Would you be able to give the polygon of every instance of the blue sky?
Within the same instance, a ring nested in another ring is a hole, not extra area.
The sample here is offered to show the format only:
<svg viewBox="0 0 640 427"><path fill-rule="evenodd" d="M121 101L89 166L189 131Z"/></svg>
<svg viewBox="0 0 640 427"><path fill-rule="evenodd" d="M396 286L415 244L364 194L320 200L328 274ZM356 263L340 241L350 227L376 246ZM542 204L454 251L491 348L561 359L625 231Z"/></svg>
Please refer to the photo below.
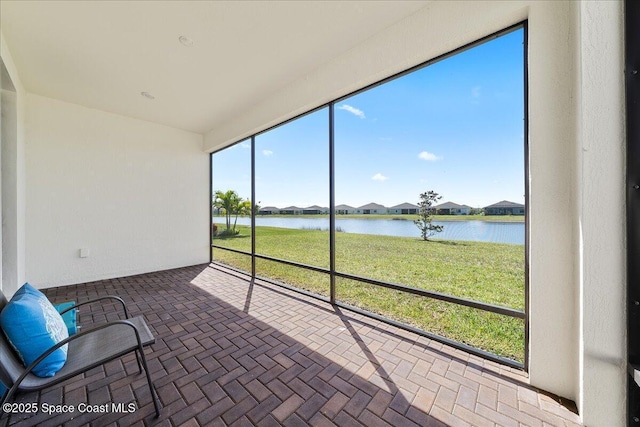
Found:
<svg viewBox="0 0 640 427"><path fill-rule="evenodd" d="M337 103L335 107L335 130L336 204L347 204L355 207L371 202L391 206L404 202L416 203L421 192L433 190L442 195L442 200L481 207L503 200L524 203L524 127L523 30L520 29ZM256 199L261 206L329 206L328 185L328 107L256 136ZM250 197L250 144L245 141L213 155L213 190L235 189L244 198Z"/></svg>

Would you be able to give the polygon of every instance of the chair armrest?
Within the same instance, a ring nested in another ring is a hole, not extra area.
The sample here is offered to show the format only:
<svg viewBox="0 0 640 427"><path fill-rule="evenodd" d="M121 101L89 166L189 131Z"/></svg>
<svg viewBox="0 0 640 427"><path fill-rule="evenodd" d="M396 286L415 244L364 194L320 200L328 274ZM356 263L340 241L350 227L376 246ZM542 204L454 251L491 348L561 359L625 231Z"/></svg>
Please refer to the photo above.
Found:
<svg viewBox="0 0 640 427"><path fill-rule="evenodd" d="M123 308L126 320L129 316L128 311L125 302L120 298L116 296L105 296L78 303L60 312L60 316L67 312L71 310L80 306L96 302L107 299L112 299L120 302Z"/></svg>
<svg viewBox="0 0 640 427"><path fill-rule="evenodd" d="M26 369L15 382L8 391L8 395L13 395L17 390L22 382L26 377L39 363L56 350L68 343L74 340L96 331L117 325L126 325L132 328L135 334L137 341L139 350L142 351L142 343L138 329L134 324L127 320L117 320L102 324L90 329L82 331L59 342L48 349L26 368Z"/></svg>

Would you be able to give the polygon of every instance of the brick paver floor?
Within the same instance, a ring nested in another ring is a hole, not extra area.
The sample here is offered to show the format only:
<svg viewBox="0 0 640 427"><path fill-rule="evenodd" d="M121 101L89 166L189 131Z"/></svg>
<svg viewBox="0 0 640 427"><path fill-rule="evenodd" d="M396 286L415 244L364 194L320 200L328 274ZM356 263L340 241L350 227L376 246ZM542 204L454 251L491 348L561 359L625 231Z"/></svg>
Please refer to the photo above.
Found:
<svg viewBox="0 0 640 427"><path fill-rule="evenodd" d="M484 360L417 335L301 295L260 281L252 285L244 278L207 265L203 265L46 290L47 295L56 302L87 299L109 294L122 296L134 316L143 314L158 341L146 350L150 370L162 406L160 419L155 417L144 375L138 374L134 355L129 355L39 393L22 394L14 401L53 405L70 405L74 411L11 415L9 425L72 425L251 426L492 426L579 426L579 417L557 399L529 387L525 373ZM97 305L80 311L80 322L85 327L117 317L117 307L111 304ZM80 404L101 405L113 403L134 404L132 412L119 411L87 412Z"/></svg>

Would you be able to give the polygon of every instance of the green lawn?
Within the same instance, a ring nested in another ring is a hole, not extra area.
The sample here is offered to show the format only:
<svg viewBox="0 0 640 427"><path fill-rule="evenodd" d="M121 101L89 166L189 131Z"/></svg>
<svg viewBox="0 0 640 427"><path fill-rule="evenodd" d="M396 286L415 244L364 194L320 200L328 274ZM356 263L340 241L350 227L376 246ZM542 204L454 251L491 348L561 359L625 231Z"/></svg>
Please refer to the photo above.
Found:
<svg viewBox="0 0 640 427"><path fill-rule="evenodd" d="M524 246L473 242L435 241L426 242L414 238L336 233L336 267L338 271L519 309L524 308ZM519 320L346 279L337 279L336 294L338 300L489 351L522 362L524 347L524 322ZM325 231L288 229L271 227L256 227L256 253L326 268L329 264L329 233ZM257 274L287 283L325 296L329 295L329 277L325 274L258 259L256 263ZM213 240L216 245L250 251L249 227L238 227L240 234L236 237ZM250 257L214 248L214 259L246 270L250 270Z"/></svg>

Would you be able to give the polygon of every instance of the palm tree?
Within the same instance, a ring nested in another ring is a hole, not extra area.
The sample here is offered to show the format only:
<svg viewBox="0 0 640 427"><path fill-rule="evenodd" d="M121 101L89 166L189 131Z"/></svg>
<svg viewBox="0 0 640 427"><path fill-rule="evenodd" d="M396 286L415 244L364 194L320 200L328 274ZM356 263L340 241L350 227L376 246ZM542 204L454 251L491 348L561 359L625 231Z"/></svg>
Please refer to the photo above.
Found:
<svg viewBox="0 0 640 427"><path fill-rule="evenodd" d="M235 234L235 228L238 214L242 214L243 207L246 202L233 190L229 190L225 192L218 190L214 194L215 196L213 206L224 211L226 222L226 233L230 233ZM235 214L235 219L232 230L231 223L231 216Z"/></svg>
<svg viewBox="0 0 640 427"><path fill-rule="evenodd" d="M235 229L237 221L237 218L238 214L243 215L251 215L251 201L247 199L247 200L240 199L240 204L239 202L238 207L235 213L235 218L233 226L233 231L235 235Z"/></svg>

